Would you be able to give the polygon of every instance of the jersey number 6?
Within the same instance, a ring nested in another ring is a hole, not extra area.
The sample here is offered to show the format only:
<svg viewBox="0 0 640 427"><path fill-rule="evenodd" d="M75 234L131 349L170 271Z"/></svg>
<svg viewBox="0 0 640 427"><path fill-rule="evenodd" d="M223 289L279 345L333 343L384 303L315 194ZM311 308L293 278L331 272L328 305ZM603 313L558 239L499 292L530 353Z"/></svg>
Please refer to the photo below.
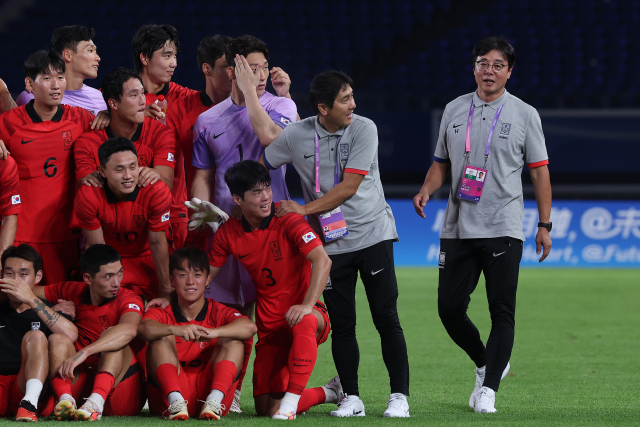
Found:
<svg viewBox="0 0 640 427"><path fill-rule="evenodd" d="M45 176L49 177L53 177L56 175L57 171L57 167L53 164L49 164L50 161L55 161L56 159L55 157L51 157L47 159L46 158L44 165L44 172ZM51 173L49 173L50 168L51 169Z"/></svg>

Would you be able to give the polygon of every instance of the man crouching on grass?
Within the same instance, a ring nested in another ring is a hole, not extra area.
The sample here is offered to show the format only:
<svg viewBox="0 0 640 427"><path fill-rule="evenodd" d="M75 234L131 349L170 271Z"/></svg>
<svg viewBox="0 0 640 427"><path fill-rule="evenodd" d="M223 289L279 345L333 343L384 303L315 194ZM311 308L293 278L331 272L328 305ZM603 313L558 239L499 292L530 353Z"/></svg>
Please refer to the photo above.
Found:
<svg viewBox="0 0 640 427"><path fill-rule="evenodd" d="M194 246L177 250L170 258L169 268L171 284L175 290L170 305L163 309L157 307L148 309L138 330L139 337L148 342L147 359L149 406L151 413L155 415L165 414L170 420L186 420L199 412L199 419L216 420L227 414L234 397L238 373L241 369L244 356L244 342L258 332L255 324L235 310L204 297L205 287L209 281L210 269L207 254Z"/></svg>

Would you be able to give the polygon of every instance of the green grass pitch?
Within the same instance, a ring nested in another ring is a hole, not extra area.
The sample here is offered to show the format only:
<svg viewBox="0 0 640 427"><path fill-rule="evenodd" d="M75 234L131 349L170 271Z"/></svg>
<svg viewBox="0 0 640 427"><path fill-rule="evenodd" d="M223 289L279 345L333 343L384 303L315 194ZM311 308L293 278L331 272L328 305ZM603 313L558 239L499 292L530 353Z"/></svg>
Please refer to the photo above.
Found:
<svg viewBox="0 0 640 427"><path fill-rule="evenodd" d="M379 338L373 326L362 286L358 287L358 335L361 355L360 370L360 391L368 415L363 418L335 419L327 415L334 405L320 405L294 421L297 425L342 426L373 424L380 425L402 425L455 426L462 425L547 426L551 425L582 426L640 425L640 332L638 326L640 318L640 271L630 270L521 269L516 316L516 339L511 362L511 373L503 381L496 400L497 414L475 414L467 405L474 383L473 363L449 338L439 320L436 307L437 269L399 268L397 274L400 288L399 311L408 346L411 374L411 419L382 419L389 393L388 377L381 356ZM278 421L255 417L251 392L251 363L242 399L243 414L232 414L215 424L227 426L243 425L252 426L273 425ZM490 325L483 279L471 300L469 314L486 341ZM320 386L335 375L329 341L320 347L318 361L309 386ZM127 418L103 418L102 424L140 427L182 424L152 418L145 412L139 417ZM12 421L1 420L0 427ZM187 424L205 422L190 420Z"/></svg>

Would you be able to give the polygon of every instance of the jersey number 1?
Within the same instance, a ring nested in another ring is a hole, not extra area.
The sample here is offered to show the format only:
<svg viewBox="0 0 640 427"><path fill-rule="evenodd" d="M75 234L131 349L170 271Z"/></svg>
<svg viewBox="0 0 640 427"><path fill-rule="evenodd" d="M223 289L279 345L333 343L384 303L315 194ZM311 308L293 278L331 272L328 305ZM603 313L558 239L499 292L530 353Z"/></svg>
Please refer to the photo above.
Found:
<svg viewBox="0 0 640 427"><path fill-rule="evenodd" d="M238 149L239 153L240 161L243 161L243 149L241 144L238 144L236 148Z"/></svg>

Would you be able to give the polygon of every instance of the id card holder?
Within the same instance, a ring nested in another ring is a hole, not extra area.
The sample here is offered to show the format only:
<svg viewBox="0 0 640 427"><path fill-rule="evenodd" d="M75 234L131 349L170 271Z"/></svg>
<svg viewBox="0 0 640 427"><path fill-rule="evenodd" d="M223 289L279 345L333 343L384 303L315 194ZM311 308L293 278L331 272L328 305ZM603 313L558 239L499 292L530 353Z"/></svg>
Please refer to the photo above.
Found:
<svg viewBox="0 0 640 427"><path fill-rule="evenodd" d="M320 223L325 240L326 243L343 237L349 235L349 233L345 219L340 206L326 213L317 215L319 216Z"/></svg>
<svg viewBox="0 0 640 427"><path fill-rule="evenodd" d="M486 180L488 170L468 165L466 165L463 172L463 175L457 196L458 198L474 202L479 202L482 194L484 184Z"/></svg>

